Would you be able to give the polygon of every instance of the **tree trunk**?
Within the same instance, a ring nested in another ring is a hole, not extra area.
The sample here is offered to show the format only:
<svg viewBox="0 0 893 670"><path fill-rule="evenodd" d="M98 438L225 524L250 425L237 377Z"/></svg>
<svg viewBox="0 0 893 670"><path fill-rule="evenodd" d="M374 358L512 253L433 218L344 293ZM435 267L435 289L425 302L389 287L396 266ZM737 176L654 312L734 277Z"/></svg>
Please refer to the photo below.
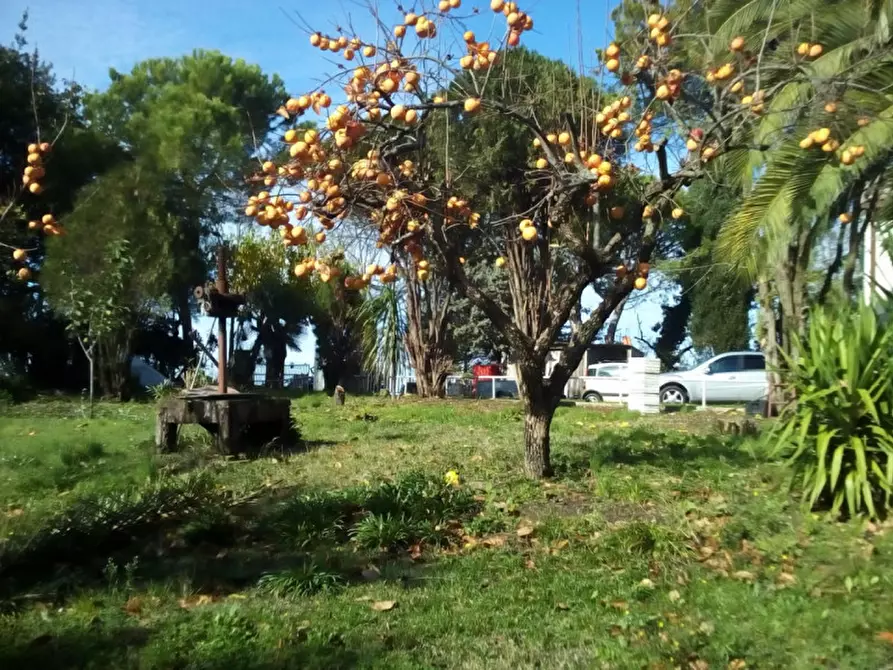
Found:
<svg viewBox="0 0 893 670"><path fill-rule="evenodd" d="M630 296L627 296L619 303L615 309L613 318L608 327L604 340L607 344L615 344L616 332L626 304Z"/></svg>
<svg viewBox="0 0 893 670"><path fill-rule="evenodd" d="M764 413L767 417L777 415L778 407L782 401L781 393L780 362L777 325L777 321L768 279L760 278L758 282L758 301L761 315L760 326L762 333L759 339L766 360L768 384L768 393Z"/></svg>
<svg viewBox="0 0 893 670"><path fill-rule="evenodd" d="M410 275L406 292L407 321L406 348L415 373L419 397L443 397L445 390L445 380L452 366L452 343L449 337L448 313L450 302L450 293L446 290L446 286L438 284L436 280L429 281L426 286Z"/></svg>
<svg viewBox="0 0 893 670"><path fill-rule="evenodd" d="M192 335L193 329L193 323L191 311L191 292L181 291L177 291L177 303L176 307L178 318L180 323L183 341L186 347L186 355L187 361L192 361L195 357L195 346Z"/></svg>
<svg viewBox="0 0 893 670"><path fill-rule="evenodd" d="M527 406L524 421L525 463L525 473L532 478L539 479L552 476L553 472L551 464L550 451L550 429L555 410L547 407L541 407Z"/></svg>
<svg viewBox="0 0 893 670"><path fill-rule="evenodd" d="M550 432L551 424L557 404L556 392L552 389L549 380L543 379L544 361L530 360L518 365L518 385L525 412L524 423L525 461L524 467L527 476L537 479L552 476L553 472L551 464L550 443ZM560 389L557 395L560 399Z"/></svg>

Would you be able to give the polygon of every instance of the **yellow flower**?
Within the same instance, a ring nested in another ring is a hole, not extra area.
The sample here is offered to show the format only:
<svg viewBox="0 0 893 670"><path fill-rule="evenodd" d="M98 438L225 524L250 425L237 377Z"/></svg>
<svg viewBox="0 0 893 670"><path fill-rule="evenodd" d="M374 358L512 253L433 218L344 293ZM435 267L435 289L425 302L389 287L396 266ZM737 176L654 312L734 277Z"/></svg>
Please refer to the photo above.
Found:
<svg viewBox="0 0 893 670"><path fill-rule="evenodd" d="M460 477L457 471L451 470L446 473L444 477L444 481L448 484L457 488L460 484Z"/></svg>

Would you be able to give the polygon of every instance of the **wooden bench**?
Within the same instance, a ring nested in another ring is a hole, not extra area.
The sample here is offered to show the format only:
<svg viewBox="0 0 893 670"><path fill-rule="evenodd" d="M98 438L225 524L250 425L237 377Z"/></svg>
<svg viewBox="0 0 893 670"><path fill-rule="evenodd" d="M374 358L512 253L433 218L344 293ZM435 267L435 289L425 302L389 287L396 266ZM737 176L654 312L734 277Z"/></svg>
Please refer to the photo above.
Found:
<svg viewBox="0 0 893 670"><path fill-rule="evenodd" d="M177 449L179 426L190 424L200 425L215 436L217 450L222 454L232 454L258 449L276 440L288 445L292 438L290 402L287 398L273 398L259 394L237 393L222 394L214 390L201 389L161 401L157 411L155 440L157 448L162 451L173 451Z"/></svg>

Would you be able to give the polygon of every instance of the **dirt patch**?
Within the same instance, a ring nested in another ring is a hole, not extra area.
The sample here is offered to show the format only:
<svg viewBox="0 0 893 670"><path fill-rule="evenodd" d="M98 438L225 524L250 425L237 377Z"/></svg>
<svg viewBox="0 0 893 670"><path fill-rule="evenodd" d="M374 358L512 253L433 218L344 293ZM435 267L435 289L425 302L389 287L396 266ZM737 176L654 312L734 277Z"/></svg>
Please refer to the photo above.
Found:
<svg viewBox="0 0 893 670"><path fill-rule="evenodd" d="M521 516L535 522L548 518L581 516L592 511L594 506L591 497L578 493L564 492L546 500L526 503L519 508Z"/></svg>
<svg viewBox="0 0 893 670"><path fill-rule="evenodd" d="M606 501L605 503L595 506L595 511L599 512L608 524L619 524L640 521L654 523L658 523L664 520L664 516L653 502L637 503L621 501Z"/></svg>

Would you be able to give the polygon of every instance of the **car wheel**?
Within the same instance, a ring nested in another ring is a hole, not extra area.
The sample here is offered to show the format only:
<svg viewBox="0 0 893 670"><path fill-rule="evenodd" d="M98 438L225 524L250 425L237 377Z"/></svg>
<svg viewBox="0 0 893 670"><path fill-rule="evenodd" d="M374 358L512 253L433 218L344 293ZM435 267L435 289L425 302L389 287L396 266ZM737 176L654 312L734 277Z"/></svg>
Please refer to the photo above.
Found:
<svg viewBox="0 0 893 670"><path fill-rule="evenodd" d="M583 394L582 398L585 402L594 403L599 403L604 401L602 397L598 392L590 391Z"/></svg>
<svg viewBox="0 0 893 670"><path fill-rule="evenodd" d="M660 392L660 403L667 405L678 405L687 403L689 400L688 392L682 387L678 385L667 385L662 388Z"/></svg>

